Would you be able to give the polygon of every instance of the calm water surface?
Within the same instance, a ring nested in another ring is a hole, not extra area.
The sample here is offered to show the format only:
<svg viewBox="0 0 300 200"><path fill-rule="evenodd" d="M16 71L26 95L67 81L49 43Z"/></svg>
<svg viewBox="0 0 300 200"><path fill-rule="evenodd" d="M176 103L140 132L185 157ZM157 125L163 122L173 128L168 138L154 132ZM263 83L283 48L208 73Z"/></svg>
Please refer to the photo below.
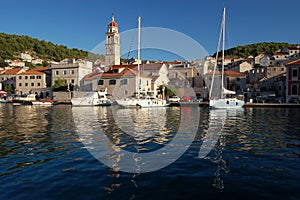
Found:
<svg viewBox="0 0 300 200"><path fill-rule="evenodd" d="M210 111L205 108L199 108L200 118L197 122L198 126L195 138L189 147L181 157L168 166L156 171L147 173L129 173L118 171L118 164L122 162L122 157L115 157L114 153L106 157L117 167L113 169L98 161L90 152L91 147L89 141L93 141L97 131L102 130L113 144L130 152L149 152L158 150L171 143L175 137L181 121L181 116L193 111L194 107L183 107L165 108L155 111L147 109L120 109L113 107L104 107L88 108L73 108L69 105L58 105L50 107L28 106L14 106L10 104L0 104L0 180L1 188L0 199L218 199L300 199L300 126L299 122L300 114L300 108L248 108L231 111ZM215 132L218 137L213 148L205 158L199 158L199 150L210 150L205 142L211 132ZM102 151L110 149L109 143L105 143ZM185 126L195 122L193 118L189 121L184 121Z"/></svg>

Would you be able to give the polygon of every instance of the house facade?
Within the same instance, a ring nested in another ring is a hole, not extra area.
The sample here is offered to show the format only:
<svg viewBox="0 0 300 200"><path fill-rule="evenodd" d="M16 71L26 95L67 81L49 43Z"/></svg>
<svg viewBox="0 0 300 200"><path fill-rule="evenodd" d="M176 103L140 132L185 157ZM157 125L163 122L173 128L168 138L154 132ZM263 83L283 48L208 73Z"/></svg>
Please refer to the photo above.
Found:
<svg viewBox="0 0 300 200"><path fill-rule="evenodd" d="M24 68L14 68L12 69L8 69L1 71L0 78L0 80L2 84L2 88L3 90L8 86L10 86L16 93L16 89L17 85L16 83L17 77L17 75L22 73L26 71Z"/></svg>
<svg viewBox="0 0 300 200"><path fill-rule="evenodd" d="M191 65L187 63L183 63L179 64L170 64L168 70L169 73L168 76L170 83L176 90L177 95L180 96L199 96L197 97L203 96L201 97L207 96L206 91L204 91L204 85L205 87L204 78L202 74L203 73L203 69L202 67L202 73L199 66L195 63Z"/></svg>
<svg viewBox="0 0 300 200"><path fill-rule="evenodd" d="M140 86L139 91L145 93L152 91L151 84L152 78L147 76L142 75L137 78L137 73L132 67L134 66L125 66L119 65L121 66L113 66L106 72L94 75L91 79L92 79L92 90L96 91L106 89L108 93L112 95L115 99L119 99L131 96L138 91L138 85Z"/></svg>
<svg viewBox="0 0 300 200"><path fill-rule="evenodd" d="M52 75L52 85L54 85L55 81L59 79L65 80L66 84L74 86L74 90L80 90L80 88L83 84L82 79L88 74L92 73L93 67L93 66L92 62L84 60L79 60L75 61L75 59L64 59L58 64L51 65Z"/></svg>
<svg viewBox="0 0 300 200"><path fill-rule="evenodd" d="M233 71L242 72L242 73L250 70L253 69L253 66L251 62L247 60L241 60L234 62L230 64L228 68Z"/></svg>
<svg viewBox="0 0 300 200"><path fill-rule="evenodd" d="M51 95L51 69L47 67L39 67L21 73L16 76L16 94L37 94L42 98L46 97Z"/></svg>
<svg viewBox="0 0 300 200"><path fill-rule="evenodd" d="M292 98L297 100L298 102L300 99L300 59L287 63L286 68L286 101L289 102Z"/></svg>

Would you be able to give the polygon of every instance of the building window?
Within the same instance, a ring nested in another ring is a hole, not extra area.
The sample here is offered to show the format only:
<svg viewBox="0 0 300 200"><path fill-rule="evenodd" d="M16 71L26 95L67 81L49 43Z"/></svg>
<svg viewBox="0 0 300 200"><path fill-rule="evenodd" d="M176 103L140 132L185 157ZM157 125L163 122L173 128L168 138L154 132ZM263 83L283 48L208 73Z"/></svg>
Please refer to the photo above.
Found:
<svg viewBox="0 0 300 200"><path fill-rule="evenodd" d="M57 75L59 75L59 71L58 70L54 73Z"/></svg>
<svg viewBox="0 0 300 200"><path fill-rule="evenodd" d="M25 83L26 88L28 85L28 83Z"/></svg>
<svg viewBox="0 0 300 200"><path fill-rule="evenodd" d="M25 76L25 79L28 79L28 76Z"/></svg>
<svg viewBox="0 0 300 200"><path fill-rule="evenodd" d="M22 83L19 83L19 87L23 86L22 85Z"/></svg>
<svg viewBox="0 0 300 200"><path fill-rule="evenodd" d="M284 71L284 68L281 68L281 71Z"/></svg>
<svg viewBox="0 0 300 200"><path fill-rule="evenodd" d="M40 74L38 77L37 75L37 79L41 79L41 78Z"/></svg>
<svg viewBox="0 0 300 200"><path fill-rule="evenodd" d="M124 90L124 95L128 95L128 91L126 90Z"/></svg>
<svg viewBox="0 0 300 200"><path fill-rule="evenodd" d="M128 79L122 79L121 81L121 85L125 85L128 84Z"/></svg>
<svg viewBox="0 0 300 200"><path fill-rule="evenodd" d="M73 75L75 74L75 71L73 70L72 69L70 73Z"/></svg>
<svg viewBox="0 0 300 200"><path fill-rule="evenodd" d="M98 80L98 85L103 85L104 84L104 80Z"/></svg>
<svg viewBox="0 0 300 200"><path fill-rule="evenodd" d="M22 79L22 76L19 76L19 79Z"/></svg>
<svg viewBox="0 0 300 200"><path fill-rule="evenodd" d="M34 83L31 83L31 86L34 86Z"/></svg>
<svg viewBox="0 0 300 200"><path fill-rule="evenodd" d="M292 85L292 95L298 95L297 91L298 91L297 85Z"/></svg>
<svg viewBox="0 0 300 200"><path fill-rule="evenodd" d="M63 72L63 75L66 75L67 73L67 71L65 69Z"/></svg>
<svg viewBox="0 0 300 200"><path fill-rule="evenodd" d="M37 86L40 86L40 83L37 83Z"/></svg>
<svg viewBox="0 0 300 200"><path fill-rule="evenodd" d="M296 69L292 69L292 79L297 79L298 77L298 70Z"/></svg>
<svg viewBox="0 0 300 200"><path fill-rule="evenodd" d="M75 82L73 78L71 81L71 83L74 85Z"/></svg>
<svg viewBox="0 0 300 200"><path fill-rule="evenodd" d="M109 85L116 85L116 80L112 79L113 80L109 80Z"/></svg>
<svg viewBox="0 0 300 200"><path fill-rule="evenodd" d="M30 79L35 79L35 76L30 76Z"/></svg>

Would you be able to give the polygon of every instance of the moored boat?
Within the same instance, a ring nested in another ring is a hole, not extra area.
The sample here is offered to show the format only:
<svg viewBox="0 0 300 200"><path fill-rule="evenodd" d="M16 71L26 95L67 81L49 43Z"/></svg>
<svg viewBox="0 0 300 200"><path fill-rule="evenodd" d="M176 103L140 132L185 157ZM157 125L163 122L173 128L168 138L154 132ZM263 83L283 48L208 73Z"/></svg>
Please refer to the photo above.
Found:
<svg viewBox="0 0 300 200"><path fill-rule="evenodd" d="M81 97L73 97L71 100L72 105L75 106L109 106L111 105L111 101L108 97L107 99L107 89L103 90L93 92L89 92L85 93L85 95Z"/></svg>

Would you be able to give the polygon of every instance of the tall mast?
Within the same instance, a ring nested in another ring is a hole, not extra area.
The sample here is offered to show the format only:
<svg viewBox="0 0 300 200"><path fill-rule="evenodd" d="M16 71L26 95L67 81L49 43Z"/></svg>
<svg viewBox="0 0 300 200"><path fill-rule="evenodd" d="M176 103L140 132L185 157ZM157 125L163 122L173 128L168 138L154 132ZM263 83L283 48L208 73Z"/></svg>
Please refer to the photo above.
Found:
<svg viewBox="0 0 300 200"><path fill-rule="evenodd" d="M224 62L225 58L224 54L225 42L225 20L226 12L226 8L224 8L223 15L223 21L222 25L223 23L222 27L223 25L222 34L222 83L221 98L225 97L223 96L224 88Z"/></svg>
<svg viewBox="0 0 300 200"><path fill-rule="evenodd" d="M137 46L138 44L137 51L138 66L137 75L137 86L138 88L137 87L138 91L137 90L138 98L139 100L140 96L140 28L141 18L139 15L138 20L138 42Z"/></svg>
<svg viewBox="0 0 300 200"><path fill-rule="evenodd" d="M216 54L216 58L215 56L216 61L214 65L213 73L212 77L211 86L209 92L209 97L210 99L214 98L212 96L212 92L214 85L215 76L216 70L218 64L218 60L219 56L220 48L222 40L223 26L223 18L224 18L222 15L222 19L220 29L218 43ZM221 93L220 95L222 95L222 90Z"/></svg>

